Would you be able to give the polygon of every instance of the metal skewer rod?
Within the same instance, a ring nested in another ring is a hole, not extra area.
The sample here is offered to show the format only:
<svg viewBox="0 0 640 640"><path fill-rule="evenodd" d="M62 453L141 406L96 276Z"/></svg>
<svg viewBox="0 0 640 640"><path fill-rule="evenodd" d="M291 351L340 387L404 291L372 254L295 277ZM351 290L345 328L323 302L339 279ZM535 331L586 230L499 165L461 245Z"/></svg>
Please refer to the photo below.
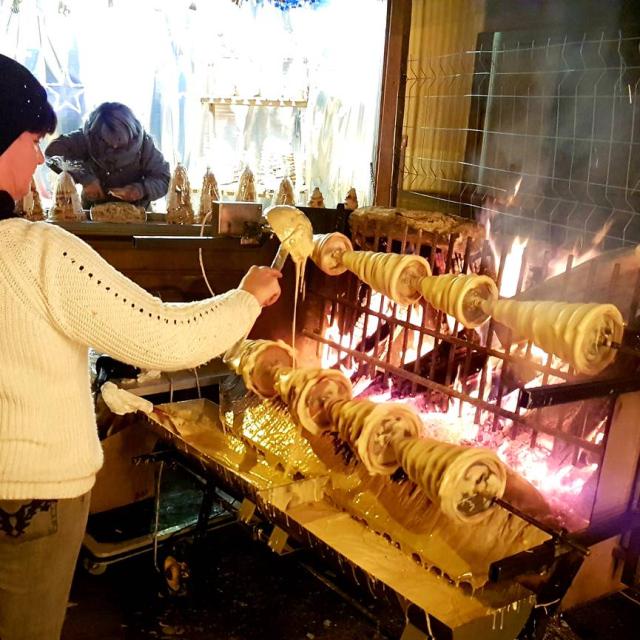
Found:
<svg viewBox="0 0 640 640"><path fill-rule="evenodd" d="M615 341L607 340L599 343L598 346L605 346L616 350L621 353L623 353L637 357L640 357L640 347L636 348L629 346L623 344Z"/></svg>
<svg viewBox="0 0 640 640"><path fill-rule="evenodd" d="M566 544L585 556L590 554L589 549L573 541L567 537L567 532L563 530L558 531L530 516L508 502L498 497L493 497L492 502L510 512L548 534L555 540Z"/></svg>

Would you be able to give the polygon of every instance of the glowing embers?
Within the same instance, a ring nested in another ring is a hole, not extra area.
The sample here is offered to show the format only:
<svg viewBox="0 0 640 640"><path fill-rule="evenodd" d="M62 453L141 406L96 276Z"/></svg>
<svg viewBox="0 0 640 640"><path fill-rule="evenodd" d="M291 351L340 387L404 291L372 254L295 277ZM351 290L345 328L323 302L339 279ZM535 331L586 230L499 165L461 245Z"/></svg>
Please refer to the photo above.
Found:
<svg viewBox="0 0 640 640"><path fill-rule="evenodd" d="M516 414L519 388L504 394L498 401L502 362L497 358L490 358L485 368L484 382L481 374L476 374L463 382L457 379L452 386L454 391L468 395L470 399L483 399L490 407L481 410L473 404L452 396L443 404L439 398L423 392L411 397L394 397L396 389L390 376L386 385L375 383L370 379L362 380L353 388L372 402L382 403L391 401L409 406L419 414L422 422L422 436L444 442L482 447L493 450L504 463L532 484L561 512L571 511L578 519L588 517L591 481L598 468L597 457L584 452L576 457L577 450L559 437L535 431L538 421L543 420L543 429L550 430L556 428L567 431L586 422L594 425L584 440L598 445L604 439L605 407L598 404L594 410L584 404L572 406L569 412L548 413L549 409L537 413L523 414L518 424L506 417L496 418L492 407ZM527 386L539 386L543 378L542 373L528 382ZM560 380L550 375L547 382L552 383ZM540 357L534 348L533 357Z"/></svg>
<svg viewBox="0 0 640 640"><path fill-rule="evenodd" d="M344 352L339 353L335 346L323 345L323 357L326 364L339 363L342 371L350 375L359 372L359 377L354 378L354 396L378 403L393 403L408 406L418 413L422 421L421 435L438 441L490 448L498 454L499 458L529 481L560 509L575 510L581 518L586 513L589 489L587 485L597 470L597 457L582 455L568 463L558 458L559 445L553 437L536 431L536 415L520 414L521 422L515 423L507 415L518 415L517 402L520 388L561 382L565 379L542 371L543 366L559 369L561 362L535 346L522 344L512 348L511 355L517 357L509 365L509 371L503 379L502 372L504 361L499 357L489 356L481 371L455 378L451 386L454 395L433 394L418 385L415 395L409 396L411 385L391 374L385 377L376 367L358 367L360 360L354 356L350 361ZM338 320L330 326L325 336L348 348L367 344L362 334L365 323L360 320L349 334L340 334ZM411 371L411 353L416 358L415 348L420 347L420 355L431 350L434 342L425 335L421 344L416 330L414 343L408 339L405 361ZM587 437L590 442L599 443L603 437L603 423L597 418L596 427ZM377 362L384 364L389 345L381 340L374 355ZM378 318L371 316L367 331L369 338L376 333ZM382 308L391 315L390 306L383 300ZM499 342L494 338L493 349L500 350ZM545 428L556 427L554 418ZM380 297L370 307L378 308ZM506 415L496 416L496 411L504 411ZM483 402L481 407L473 401Z"/></svg>
<svg viewBox="0 0 640 640"><path fill-rule="evenodd" d="M539 438L540 442L532 446L528 434L523 434L513 438L504 439L497 449L497 454L509 467L518 472L553 502L568 503L579 507L585 487L598 469L598 464L594 462L586 462L582 464L564 463L559 463L554 459L553 450L553 438L545 437Z"/></svg>

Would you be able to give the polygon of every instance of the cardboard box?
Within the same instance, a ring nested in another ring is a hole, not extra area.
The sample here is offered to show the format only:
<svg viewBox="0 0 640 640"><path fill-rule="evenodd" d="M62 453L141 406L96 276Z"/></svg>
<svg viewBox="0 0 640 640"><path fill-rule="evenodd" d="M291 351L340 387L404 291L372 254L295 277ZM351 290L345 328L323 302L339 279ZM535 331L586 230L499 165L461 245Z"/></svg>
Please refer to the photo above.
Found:
<svg viewBox="0 0 640 640"><path fill-rule="evenodd" d="M92 491L90 513L99 513L149 498L155 494L155 480L156 464L134 464L132 460L134 457L152 452L158 439L156 435L144 425L143 418L136 417L136 421L125 426L120 430L102 440L104 455L104 465L97 475L95 486Z"/></svg>

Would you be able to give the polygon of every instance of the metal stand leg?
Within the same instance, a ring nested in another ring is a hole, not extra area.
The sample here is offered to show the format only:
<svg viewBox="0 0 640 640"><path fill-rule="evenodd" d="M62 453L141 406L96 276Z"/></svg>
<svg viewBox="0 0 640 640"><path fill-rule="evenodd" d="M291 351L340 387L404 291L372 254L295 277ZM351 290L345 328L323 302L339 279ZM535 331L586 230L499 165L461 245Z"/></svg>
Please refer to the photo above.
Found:
<svg viewBox="0 0 640 640"><path fill-rule="evenodd" d="M583 562L584 558L579 552L565 554L560 557L550 579L537 595L537 603L523 630L519 636L519 640L543 640L550 617L556 612L564 595L567 591Z"/></svg>
<svg viewBox="0 0 640 640"><path fill-rule="evenodd" d="M198 586L202 585L204 580L205 574L204 569L207 563L203 561L206 557L206 548L205 544L207 532L213 504L216 485L213 478L207 478L206 483L203 488L203 495L193 540L190 564L195 587L199 592Z"/></svg>
<svg viewBox="0 0 640 640"><path fill-rule="evenodd" d="M206 535L209 521L214 500L215 488L215 484L212 478L207 478L206 484L203 490L203 496L198 517L195 534L195 540L196 546L200 547L202 544Z"/></svg>

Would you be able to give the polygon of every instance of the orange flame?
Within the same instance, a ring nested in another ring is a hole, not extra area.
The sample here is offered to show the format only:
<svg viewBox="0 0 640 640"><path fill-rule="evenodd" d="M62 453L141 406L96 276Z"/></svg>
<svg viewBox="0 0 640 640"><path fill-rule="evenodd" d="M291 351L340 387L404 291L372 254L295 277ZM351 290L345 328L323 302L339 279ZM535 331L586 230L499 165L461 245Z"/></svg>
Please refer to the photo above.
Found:
<svg viewBox="0 0 640 640"><path fill-rule="evenodd" d="M522 267L524 252L528 243L528 239L521 239L519 236L514 239L505 261L500 287L500 295L507 298L512 297L518 293L518 285L520 273Z"/></svg>

